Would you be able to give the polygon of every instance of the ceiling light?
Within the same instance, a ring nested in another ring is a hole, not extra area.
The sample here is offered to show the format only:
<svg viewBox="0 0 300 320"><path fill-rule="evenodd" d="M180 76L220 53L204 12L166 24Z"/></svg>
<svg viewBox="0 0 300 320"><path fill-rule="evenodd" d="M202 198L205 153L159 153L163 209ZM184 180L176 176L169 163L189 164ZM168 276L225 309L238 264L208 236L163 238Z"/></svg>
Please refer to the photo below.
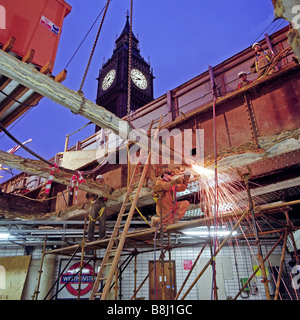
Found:
<svg viewBox="0 0 300 320"><path fill-rule="evenodd" d="M217 229L215 232L213 229L209 231L207 228L194 228L196 229L192 229L184 231L182 232L186 235L193 236L201 236L205 237L210 236L216 236L220 237L224 236L224 237L229 235L231 231L223 228ZM233 231L232 234L233 236L237 234L237 231Z"/></svg>
<svg viewBox="0 0 300 320"><path fill-rule="evenodd" d="M4 241L9 239L8 238L10 237L10 234L8 233L0 233L0 241Z"/></svg>

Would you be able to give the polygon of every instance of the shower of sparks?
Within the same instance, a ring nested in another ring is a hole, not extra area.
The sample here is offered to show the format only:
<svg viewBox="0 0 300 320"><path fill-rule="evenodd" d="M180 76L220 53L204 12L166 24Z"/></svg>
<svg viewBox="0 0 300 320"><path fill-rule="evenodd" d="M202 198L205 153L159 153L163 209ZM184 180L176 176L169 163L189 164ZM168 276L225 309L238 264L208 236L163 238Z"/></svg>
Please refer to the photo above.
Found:
<svg viewBox="0 0 300 320"><path fill-rule="evenodd" d="M248 207L248 200L244 184L241 182L238 174L232 170L218 169L217 176L217 197L215 197L215 171L198 165L192 165L193 172L200 176L198 179L200 187L200 199L202 208L210 215L214 213L215 203L217 198L217 212L220 214L243 210Z"/></svg>

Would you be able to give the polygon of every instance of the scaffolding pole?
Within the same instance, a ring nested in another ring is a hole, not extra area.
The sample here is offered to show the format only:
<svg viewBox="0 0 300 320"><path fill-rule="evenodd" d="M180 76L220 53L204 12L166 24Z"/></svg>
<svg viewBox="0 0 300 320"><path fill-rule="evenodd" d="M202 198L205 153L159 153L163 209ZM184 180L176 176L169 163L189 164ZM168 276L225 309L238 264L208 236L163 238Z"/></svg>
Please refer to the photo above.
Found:
<svg viewBox="0 0 300 320"><path fill-rule="evenodd" d="M44 241L42 255L41 259L40 266L38 273L39 273L38 278L38 280L36 288L34 293L32 297L32 300L38 300L38 296L40 292L39 290L41 278L43 270L42 271L44 259L45 255L46 247L47 236L45 236L45 240Z"/></svg>
<svg viewBox="0 0 300 320"><path fill-rule="evenodd" d="M216 251L214 257L211 258L203 268L188 289L181 299L182 300L184 300L187 295L198 281L205 271L211 264L213 260L221 250L226 243L232 235L233 231L235 231L240 224L249 212L248 210L246 211L245 211L236 223L232 229L222 242Z"/></svg>
<svg viewBox="0 0 300 320"><path fill-rule="evenodd" d="M258 266L254 271L252 275L250 276L248 280L243 286L237 294L233 299L234 300L236 300L253 278L256 274L261 268L261 265L258 265ZM266 261L281 241L283 239L284 235L283 233L269 252L265 257L263 260L263 264Z"/></svg>
<svg viewBox="0 0 300 320"><path fill-rule="evenodd" d="M266 271L264 263L264 261L260 239L256 224L256 220L255 215L253 202L249 186L249 180L251 177L251 172L248 168L248 172L239 176L244 180L249 204L249 210L251 213L252 220L254 233L256 241L258 252L257 256L261 267L261 271L263 279L262 282L264 285L267 300L271 300L269 285L270 280L268 280Z"/></svg>
<svg viewBox="0 0 300 320"><path fill-rule="evenodd" d="M167 248L169 256L169 267L170 283L170 291L172 292L172 296L174 297L176 293L175 290L175 283L173 286L173 280L174 282L173 275L173 267L171 253L171 244L170 233L168 233L168 246Z"/></svg>
<svg viewBox="0 0 300 320"><path fill-rule="evenodd" d="M46 300L48 296L51 292L54 287L57 283L64 272L72 260L74 258L80 247L80 244L79 246L78 244L76 249L65 266L61 272L58 276L56 280L46 295L44 299L45 300ZM57 295L56 293L55 297ZM52 296L51 300L53 298Z"/></svg>
<svg viewBox="0 0 300 320"><path fill-rule="evenodd" d="M207 242L205 242L205 243L201 249L196 259L195 260L193 265L192 266L192 267L189 272L182 284L177 294L174 299L175 300L177 300L186 283L193 271L196 265L207 244Z"/></svg>
<svg viewBox="0 0 300 320"><path fill-rule="evenodd" d="M294 253L297 265L300 265L300 259L298 255L297 254L297 248L295 240L293 233L296 229L292 222L291 221L289 217L288 211L284 211L285 217L286 215L287 224L289 229L289 233L293 246Z"/></svg>
<svg viewBox="0 0 300 320"><path fill-rule="evenodd" d="M149 277L151 272L154 270L155 264L153 264L153 265L150 269L148 274L147 275L141 283L140 285L134 293L132 297L129 299L131 300L135 299L137 294L142 287ZM163 256L164 256L166 252L169 249L165 249L163 253ZM161 256L158 261L159 262L161 261L162 257L162 256Z"/></svg>
<svg viewBox="0 0 300 320"><path fill-rule="evenodd" d="M135 248L134 253L135 251L134 258L134 291L132 292L136 292L137 286L137 254L136 245ZM136 296L135 299L136 301Z"/></svg>
<svg viewBox="0 0 300 320"><path fill-rule="evenodd" d="M284 239L283 244L281 257L280 266L278 274L278 276L276 284L276 289L275 293L274 300L278 300L279 291L281 279L283 267L284 265L284 260L286 245L288 233L288 232L287 228L284 234Z"/></svg>
<svg viewBox="0 0 300 320"><path fill-rule="evenodd" d="M80 262L79 279L77 293L77 300L80 300L81 288L81 281L82 277L83 263L84 258L85 244L86 227L87 223L87 218L85 215L84 223L84 227L82 240L81 247L81 258Z"/></svg>

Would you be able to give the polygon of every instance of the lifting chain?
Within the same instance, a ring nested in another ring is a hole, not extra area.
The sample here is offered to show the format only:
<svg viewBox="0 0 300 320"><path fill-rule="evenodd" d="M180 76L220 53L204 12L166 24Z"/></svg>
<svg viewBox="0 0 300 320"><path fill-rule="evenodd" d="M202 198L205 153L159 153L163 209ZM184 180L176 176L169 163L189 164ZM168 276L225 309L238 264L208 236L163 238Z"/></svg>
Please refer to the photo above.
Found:
<svg viewBox="0 0 300 320"><path fill-rule="evenodd" d="M130 13L130 25L129 44L129 49L128 68L128 86L127 105L127 120L130 121L130 116L131 110L130 106L131 98L131 73L132 55L132 24L133 6L133 0L131 0Z"/></svg>
<svg viewBox="0 0 300 320"><path fill-rule="evenodd" d="M82 90L87 74L90 66L91 62L96 46L97 43L99 38L100 32L102 28L103 24L107 11L109 4L111 0L107 0L107 2L105 8L104 14L103 14L101 22L96 36L92 50L86 67L85 72L82 79L80 87L78 91L83 95Z"/></svg>

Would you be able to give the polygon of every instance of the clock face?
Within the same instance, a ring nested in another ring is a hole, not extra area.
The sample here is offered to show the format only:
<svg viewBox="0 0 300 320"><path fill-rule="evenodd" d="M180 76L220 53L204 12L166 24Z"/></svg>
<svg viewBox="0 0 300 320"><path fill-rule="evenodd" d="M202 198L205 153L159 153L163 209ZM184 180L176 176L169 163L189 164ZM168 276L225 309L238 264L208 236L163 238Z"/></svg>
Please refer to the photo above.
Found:
<svg viewBox="0 0 300 320"><path fill-rule="evenodd" d="M136 69L132 69L131 72L131 78L135 85L139 88L143 90L145 90L146 89L148 84L147 85L147 80L145 76L140 70Z"/></svg>
<svg viewBox="0 0 300 320"><path fill-rule="evenodd" d="M102 82L102 88L103 90L107 90L112 84L113 83L116 76L116 71L117 70L113 69L109 71L105 76Z"/></svg>

